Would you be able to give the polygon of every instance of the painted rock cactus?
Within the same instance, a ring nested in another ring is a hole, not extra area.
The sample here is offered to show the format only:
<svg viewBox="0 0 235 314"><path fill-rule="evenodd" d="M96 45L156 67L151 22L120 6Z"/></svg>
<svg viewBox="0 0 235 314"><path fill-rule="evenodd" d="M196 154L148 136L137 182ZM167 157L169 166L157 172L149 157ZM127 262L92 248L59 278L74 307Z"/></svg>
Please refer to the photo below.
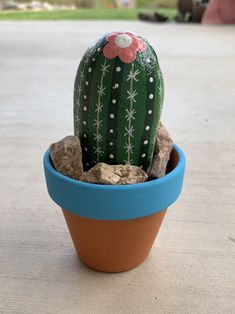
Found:
<svg viewBox="0 0 235 314"><path fill-rule="evenodd" d="M87 50L79 66L75 80L74 95L74 125L75 135L80 137L83 149L84 167L88 169L100 162L111 164L129 164L142 167L144 170L148 170L152 159L157 130L160 118L163 101L164 88L162 75L155 51L145 39L129 32L116 32L105 35Z"/></svg>

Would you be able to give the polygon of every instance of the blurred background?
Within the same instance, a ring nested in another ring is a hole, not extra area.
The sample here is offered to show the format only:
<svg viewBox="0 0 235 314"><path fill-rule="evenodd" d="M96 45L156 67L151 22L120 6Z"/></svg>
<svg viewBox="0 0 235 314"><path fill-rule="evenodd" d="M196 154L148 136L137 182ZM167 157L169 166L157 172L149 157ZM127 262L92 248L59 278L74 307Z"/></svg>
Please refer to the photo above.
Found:
<svg viewBox="0 0 235 314"><path fill-rule="evenodd" d="M56 0L35 1L17 0L5 0L0 2L0 180L0 266L0 313L9 314L170 314L233 314L235 307L235 179L235 105L235 25L235 0L213 0L207 1L185 0ZM78 65L87 47L106 33L121 29L125 29L144 36L153 46L158 56L165 83L165 97L161 120L178 146L185 152L187 163L183 190L179 200L169 208L161 230L150 255L143 265L130 272L110 275L95 272L86 268L78 260L60 210L49 198L46 190L42 162L43 154L53 142L73 133L73 86Z"/></svg>
<svg viewBox="0 0 235 314"><path fill-rule="evenodd" d="M24 19L37 20L50 19L54 20L63 19L115 19L134 20L138 18L158 22L163 22L175 20L182 22L187 22L191 21L196 22L200 22L208 0L131 0L49 0L45 1L39 0L2 0L0 3L1 14L0 15L0 19Z"/></svg>

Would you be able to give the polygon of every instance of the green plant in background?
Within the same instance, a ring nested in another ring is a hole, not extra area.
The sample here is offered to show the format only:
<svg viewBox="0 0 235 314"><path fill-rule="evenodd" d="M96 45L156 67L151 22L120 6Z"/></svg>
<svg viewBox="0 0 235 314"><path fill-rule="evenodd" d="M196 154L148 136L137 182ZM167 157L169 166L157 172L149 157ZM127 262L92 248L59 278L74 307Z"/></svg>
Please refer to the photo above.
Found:
<svg viewBox="0 0 235 314"><path fill-rule="evenodd" d="M136 6L140 8L150 7L167 8L176 8L177 6L177 1L179 0L136 0Z"/></svg>
<svg viewBox="0 0 235 314"><path fill-rule="evenodd" d="M163 101L163 79L156 54L154 50L145 39L139 37L129 32L117 32L105 36L87 50L79 66L75 80L74 93L74 125L75 135L80 137L83 150L84 164L86 170L100 162L105 162L109 164L130 164L143 167L144 170L148 170L153 156L157 128L160 118Z"/></svg>

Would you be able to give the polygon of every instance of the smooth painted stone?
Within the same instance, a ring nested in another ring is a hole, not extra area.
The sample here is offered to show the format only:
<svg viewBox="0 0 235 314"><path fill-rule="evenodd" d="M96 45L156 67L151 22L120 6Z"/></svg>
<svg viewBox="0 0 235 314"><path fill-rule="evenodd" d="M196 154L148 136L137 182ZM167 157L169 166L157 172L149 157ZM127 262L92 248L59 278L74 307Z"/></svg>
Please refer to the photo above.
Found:
<svg viewBox="0 0 235 314"><path fill-rule="evenodd" d="M163 105L164 89L163 78L156 53L146 39L128 31L106 34L87 50L80 63L75 80L74 91L74 134L80 137L83 151L83 157L85 170L89 170L93 166L101 162L109 164L128 164L141 167L147 172L152 160L157 130Z"/></svg>
<svg viewBox="0 0 235 314"><path fill-rule="evenodd" d="M83 174L82 155L82 151L79 138L76 136L68 136L55 143L51 144L50 149L50 156L55 169L64 175L70 177L74 179L79 180L81 175Z"/></svg>

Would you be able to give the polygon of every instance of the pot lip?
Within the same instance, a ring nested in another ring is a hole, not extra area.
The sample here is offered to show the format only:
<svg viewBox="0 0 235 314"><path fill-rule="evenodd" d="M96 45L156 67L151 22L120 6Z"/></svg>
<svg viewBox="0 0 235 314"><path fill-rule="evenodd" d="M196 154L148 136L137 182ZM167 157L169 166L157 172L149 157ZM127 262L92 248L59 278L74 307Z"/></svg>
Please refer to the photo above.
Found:
<svg viewBox="0 0 235 314"><path fill-rule="evenodd" d="M132 190L137 190L139 189L155 187L160 185L165 184L184 170L185 162L186 164L185 156L182 150L175 144L173 144L173 149L177 152L179 159L176 167L167 174L160 178L145 182L141 183L121 185L111 185L99 184L89 183L81 181L76 180L66 176L59 172L53 167L50 156L49 149L45 152L43 160L46 170L56 177L60 180L64 181L64 183L73 184L74 186L92 189L93 190L111 191Z"/></svg>

